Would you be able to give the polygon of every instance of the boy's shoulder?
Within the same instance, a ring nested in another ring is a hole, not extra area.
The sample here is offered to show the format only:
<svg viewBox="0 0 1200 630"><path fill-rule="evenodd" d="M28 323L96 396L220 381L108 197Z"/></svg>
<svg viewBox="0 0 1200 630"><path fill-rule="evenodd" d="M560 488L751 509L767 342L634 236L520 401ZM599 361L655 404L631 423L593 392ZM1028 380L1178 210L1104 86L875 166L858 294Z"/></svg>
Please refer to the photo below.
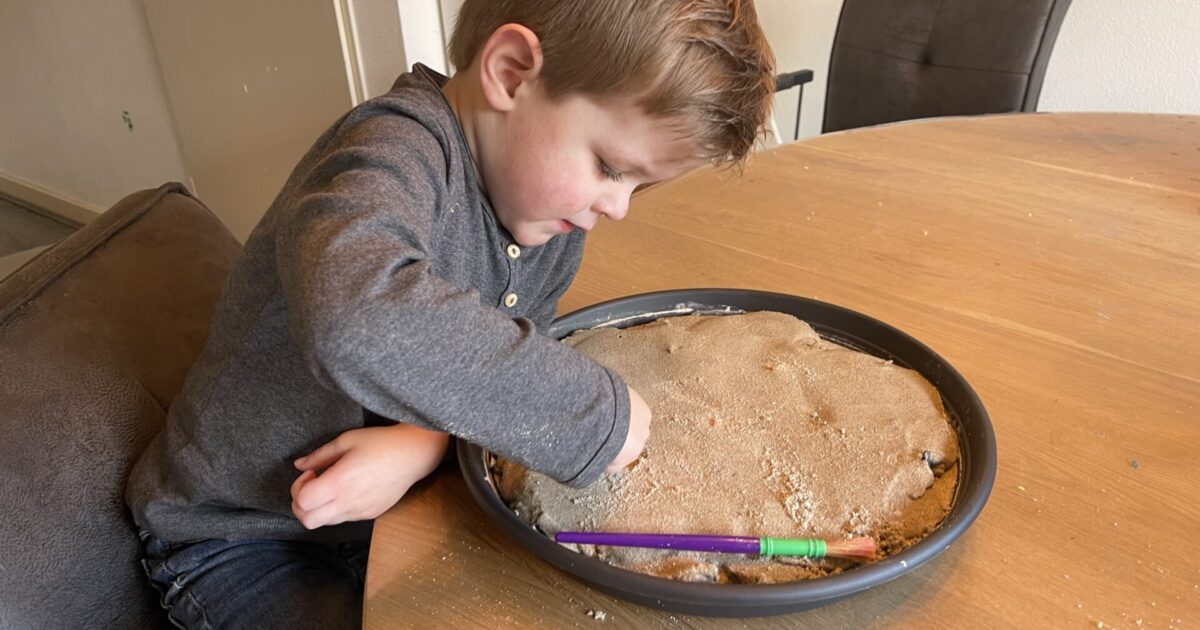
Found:
<svg viewBox="0 0 1200 630"><path fill-rule="evenodd" d="M368 108L382 108L411 116L418 119L455 120L453 112L441 91L448 78L418 62L411 71L401 74L387 92L362 103L355 109Z"/></svg>
<svg viewBox="0 0 1200 630"><path fill-rule="evenodd" d="M446 78L418 63L412 71L401 75L388 92L357 105L336 125L335 138L340 137L336 144L371 145L401 149L408 153L440 152L448 159L465 148L458 122L440 89Z"/></svg>

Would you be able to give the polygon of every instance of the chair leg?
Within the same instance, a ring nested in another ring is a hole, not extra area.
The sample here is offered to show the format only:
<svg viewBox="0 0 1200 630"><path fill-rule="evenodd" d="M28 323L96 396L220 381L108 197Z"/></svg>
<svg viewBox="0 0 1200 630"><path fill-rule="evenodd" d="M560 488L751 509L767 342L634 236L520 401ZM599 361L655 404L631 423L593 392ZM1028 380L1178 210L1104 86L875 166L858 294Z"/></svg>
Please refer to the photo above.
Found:
<svg viewBox="0 0 1200 630"><path fill-rule="evenodd" d="M801 116L801 109L803 98L804 85L802 83L799 87L798 99L796 108L796 112L794 132L794 141L798 139L799 128Z"/></svg>

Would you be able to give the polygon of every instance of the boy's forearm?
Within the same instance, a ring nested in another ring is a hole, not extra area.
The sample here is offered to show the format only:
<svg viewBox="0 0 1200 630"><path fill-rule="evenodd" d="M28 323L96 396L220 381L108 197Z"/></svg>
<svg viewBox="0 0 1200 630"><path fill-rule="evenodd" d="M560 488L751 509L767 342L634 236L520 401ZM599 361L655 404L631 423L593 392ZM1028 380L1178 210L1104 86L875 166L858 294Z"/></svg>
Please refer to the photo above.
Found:
<svg viewBox="0 0 1200 630"><path fill-rule="evenodd" d="M337 322L311 323L311 329L323 331L305 349L316 372L359 404L384 416L459 435L567 483L590 483L619 450L628 422L628 398L621 380L584 356L536 332L527 320L513 320L479 302L476 294L463 292L428 272L427 263L416 262L389 274L390 290L374 290L373 299L339 313ZM367 277L380 272L364 269Z"/></svg>

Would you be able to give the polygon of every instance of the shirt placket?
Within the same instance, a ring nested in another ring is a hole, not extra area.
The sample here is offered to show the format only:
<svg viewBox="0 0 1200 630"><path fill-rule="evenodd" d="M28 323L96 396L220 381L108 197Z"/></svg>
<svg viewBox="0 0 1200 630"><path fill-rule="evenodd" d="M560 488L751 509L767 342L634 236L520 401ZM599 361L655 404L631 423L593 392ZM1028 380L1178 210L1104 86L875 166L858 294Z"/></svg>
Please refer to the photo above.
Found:
<svg viewBox="0 0 1200 630"><path fill-rule="evenodd" d="M503 255L508 267L508 281L503 291L499 301L498 307L513 316L520 314L517 308L521 300L518 290L518 261L522 253L520 246L515 243L510 243L505 246Z"/></svg>

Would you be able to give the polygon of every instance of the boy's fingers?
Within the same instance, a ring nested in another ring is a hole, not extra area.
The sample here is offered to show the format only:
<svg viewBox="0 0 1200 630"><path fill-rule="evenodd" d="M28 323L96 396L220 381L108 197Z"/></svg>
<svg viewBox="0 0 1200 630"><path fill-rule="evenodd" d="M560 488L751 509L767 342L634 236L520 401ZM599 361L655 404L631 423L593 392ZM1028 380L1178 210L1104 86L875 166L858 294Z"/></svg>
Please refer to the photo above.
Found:
<svg viewBox="0 0 1200 630"><path fill-rule="evenodd" d="M333 466L318 476L311 470L306 472L316 477L305 482L295 496L296 502L305 512L311 512L322 506L335 500L338 496L340 481L339 468Z"/></svg>
<svg viewBox="0 0 1200 630"><path fill-rule="evenodd" d="M339 459L346 451L346 449L339 440L336 439L318 448L306 456L298 459L293 463L298 470L321 470L329 467Z"/></svg>
<svg viewBox="0 0 1200 630"><path fill-rule="evenodd" d="M305 511L299 507L297 503L293 499L292 506L293 513L296 517L306 529L312 530L324 525L318 521L313 513Z"/></svg>
<svg viewBox="0 0 1200 630"><path fill-rule="evenodd" d="M291 504L291 508L295 517L303 524L308 528L311 529L311 527L308 527L306 523L307 514L301 509L294 498Z"/></svg>
<svg viewBox="0 0 1200 630"><path fill-rule="evenodd" d="M302 524L308 529L314 529L328 525L333 525L341 523L346 520L344 515L340 514L338 505L334 502L329 502L313 510L304 511L304 510L297 511L295 505L293 505L293 510Z"/></svg>
<svg viewBox="0 0 1200 630"><path fill-rule="evenodd" d="M343 517L336 521L333 519L338 516L337 512L341 510L341 506L334 500L305 509L298 494L292 501L292 513L300 523L308 529L314 529L347 520ZM305 488L301 488L300 494L304 494Z"/></svg>
<svg viewBox="0 0 1200 630"><path fill-rule="evenodd" d="M305 470L291 483L290 493L294 501L299 492L308 481L315 477L315 473L311 470Z"/></svg>

